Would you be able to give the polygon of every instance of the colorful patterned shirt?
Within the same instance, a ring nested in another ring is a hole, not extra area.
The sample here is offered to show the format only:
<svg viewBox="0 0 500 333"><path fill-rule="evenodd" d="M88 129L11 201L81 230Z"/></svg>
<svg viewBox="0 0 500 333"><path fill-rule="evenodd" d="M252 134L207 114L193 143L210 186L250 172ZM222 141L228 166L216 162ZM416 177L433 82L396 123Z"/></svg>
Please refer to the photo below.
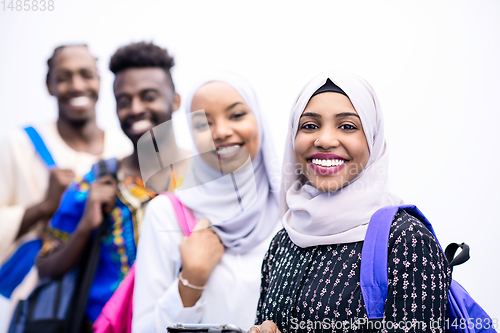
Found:
<svg viewBox="0 0 500 333"><path fill-rule="evenodd" d="M99 261L96 270L95 276L89 292L86 313L90 321L95 321L106 303L129 271L135 260L139 234L146 206L156 194L146 188L140 178L130 177L124 177L119 171L117 176L118 180L118 189L116 205L109 215L109 219L106 222L108 231L102 242ZM89 193L90 185L95 179L91 171L82 178L78 178L69 186L62 199L60 207L49 223L40 256L45 256L56 250L60 244L65 243L76 228L84 212L86 199ZM183 171L172 175L174 181L171 180L167 190L171 192L183 182Z"/></svg>

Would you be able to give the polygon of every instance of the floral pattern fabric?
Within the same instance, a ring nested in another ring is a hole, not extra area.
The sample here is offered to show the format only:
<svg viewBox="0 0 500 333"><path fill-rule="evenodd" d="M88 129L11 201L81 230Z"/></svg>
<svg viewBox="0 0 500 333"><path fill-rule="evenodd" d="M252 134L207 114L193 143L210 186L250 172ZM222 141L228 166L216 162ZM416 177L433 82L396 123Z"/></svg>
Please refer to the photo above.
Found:
<svg viewBox="0 0 500 333"><path fill-rule="evenodd" d="M400 211L395 217L391 229L388 245L388 279L389 287L384 316L381 321L368 321L360 286L360 267L363 242L315 246L302 249L293 243L284 229L275 236L264 259L262 270L261 295L258 306L256 323L260 324L267 319L273 321L283 333L296 332L445 332L443 327L446 311L448 289L451 282L451 271L439 245L432 234L421 222L404 211Z"/></svg>

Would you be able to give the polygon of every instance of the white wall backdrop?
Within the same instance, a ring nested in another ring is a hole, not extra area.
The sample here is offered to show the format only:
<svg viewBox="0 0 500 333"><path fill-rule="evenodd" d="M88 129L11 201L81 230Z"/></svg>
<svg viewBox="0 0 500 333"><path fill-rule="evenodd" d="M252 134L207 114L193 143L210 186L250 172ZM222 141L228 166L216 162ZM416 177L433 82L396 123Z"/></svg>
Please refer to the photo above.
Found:
<svg viewBox="0 0 500 333"><path fill-rule="evenodd" d="M109 58L118 47L133 41L152 41L169 49L176 59L174 78L180 96L187 97L190 86L202 76L221 69L239 72L254 85L272 128L277 150L281 158L286 133L285 129L291 104L302 86L315 75L329 69L349 70L366 78L377 92L384 108L387 140L391 151L391 188L408 203L417 204L434 225L441 244L466 241L471 247L471 261L455 269L454 276L494 318L500 318L500 290L498 283L500 256L499 241L500 167L500 60L500 2L496 0L414 1L268 1L144 1L54 0L54 11L20 12L0 9L0 136L21 125L52 120L57 116L56 101L48 95L45 87L46 61L55 46L66 43L85 42L98 58L101 75L101 93L98 108L99 123L103 128L118 126L112 89L113 76L107 69Z"/></svg>

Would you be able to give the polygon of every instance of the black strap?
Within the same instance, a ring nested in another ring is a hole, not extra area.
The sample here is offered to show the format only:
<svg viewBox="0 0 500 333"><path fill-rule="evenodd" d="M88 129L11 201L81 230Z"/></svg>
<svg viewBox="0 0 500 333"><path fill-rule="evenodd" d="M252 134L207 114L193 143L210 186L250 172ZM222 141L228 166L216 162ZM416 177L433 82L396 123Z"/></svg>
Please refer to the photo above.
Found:
<svg viewBox="0 0 500 333"><path fill-rule="evenodd" d="M470 256L469 253L469 247L467 244L463 243L459 244L455 243L451 243L446 247L445 252L445 256L448 261L451 269L455 266L459 265L469 260ZM459 247L463 250L459 253L456 257L455 254Z"/></svg>
<svg viewBox="0 0 500 333"><path fill-rule="evenodd" d="M62 289L63 282L63 278L58 279L58 283L56 293L56 298L54 303L53 314L53 318L57 318L58 316L59 309L60 305Z"/></svg>
<svg viewBox="0 0 500 333"><path fill-rule="evenodd" d="M106 234L107 228L108 214L103 213L103 221L97 231L97 235L92 241L87 251L88 255L84 263L82 273L80 280L79 287L76 291L75 295L75 300L73 304L73 309L71 318L68 324L68 332L80 332L82 328L85 316L85 311L87 303L89 291L92 284L99 259L101 247L101 242ZM98 176L99 178L110 173L104 160L98 162L99 173Z"/></svg>

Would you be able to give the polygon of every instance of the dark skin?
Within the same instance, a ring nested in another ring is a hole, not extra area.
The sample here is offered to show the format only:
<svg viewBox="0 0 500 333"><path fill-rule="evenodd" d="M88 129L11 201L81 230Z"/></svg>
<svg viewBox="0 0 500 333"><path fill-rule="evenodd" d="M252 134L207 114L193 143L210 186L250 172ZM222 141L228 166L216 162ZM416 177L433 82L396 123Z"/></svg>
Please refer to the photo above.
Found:
<svg viewBox="0 0 500 333"><path fill-rule="evenodd" d="M55 56L52 69L47 80L47 87L50 94L57 98L59 111L57 126L59 133L66 144L75 150L97 155L102 153L104 146L104 132L96 126L95 105L97 101L100 82L95 59L84 46L70 46L64 48ZM50 219L57 209L63 192L75 177L74 171L67 169L54 169L50 171L48 191L41 202L30 207L25 211L17 237L21 237L40 221Z"/></svg>
<svg viewBox="0 0 500 333"><path fill-rule="evenodd" d="M174 92L172 83L162 68L131 68L117 73L114 86L114 91L117 102L117 114L123 131L132 141L134 145L134 150L133 154L123 159L118 170L126 176L141 177L137 150L137 141L148 130L171 118L171 113L180 106L180 97ZM68 242L62 245L55 251L47 256L38 258L36 263L40 277L58 277L63 275L74 267L79 261L93 231L99 227L103 222L104 213L110 213L115 205L118 190L116 180L110 176L104 176L91 184L85 207L84 213L75 231L71 236ZM149 121L151 126L144 126L145 121Z"/></svg>

